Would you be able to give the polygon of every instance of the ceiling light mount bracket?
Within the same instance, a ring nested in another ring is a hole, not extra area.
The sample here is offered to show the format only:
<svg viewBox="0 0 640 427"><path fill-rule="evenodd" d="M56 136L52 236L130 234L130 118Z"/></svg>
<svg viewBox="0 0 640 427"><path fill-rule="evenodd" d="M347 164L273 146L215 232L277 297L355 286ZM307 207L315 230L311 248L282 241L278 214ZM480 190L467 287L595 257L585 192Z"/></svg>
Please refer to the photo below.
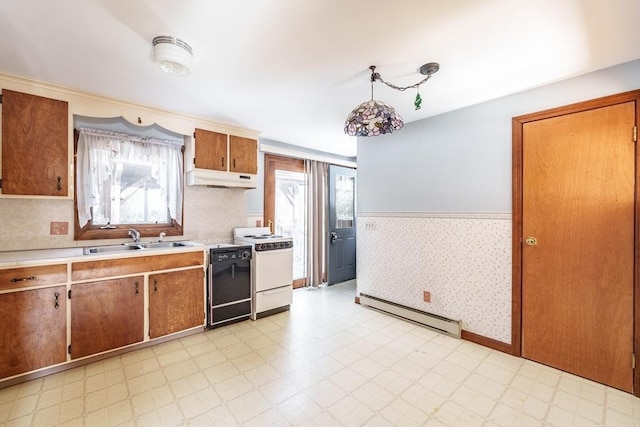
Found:
<svg viewBox="0 0 640 427"><path fill-rule="evenodd" d="M434 62L433 62L428 63L423 65L419 68L420 74L430 76L436 73L439 69L439 64Z"/></svg>

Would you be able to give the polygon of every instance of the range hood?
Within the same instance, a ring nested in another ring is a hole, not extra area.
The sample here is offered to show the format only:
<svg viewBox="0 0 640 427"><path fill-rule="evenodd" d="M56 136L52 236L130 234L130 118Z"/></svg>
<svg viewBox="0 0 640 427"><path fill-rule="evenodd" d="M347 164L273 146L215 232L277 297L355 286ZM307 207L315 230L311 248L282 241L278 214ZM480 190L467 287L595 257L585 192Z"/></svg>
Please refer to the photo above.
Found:
<svg viewBox="0 0 640 427"><path fill-rule="evenodd" d="M201 186L216 187L253 189L257 187L257 174L251 174L219 171L204 169L195 169L186 173L186 184L189 186Z"/></svg>

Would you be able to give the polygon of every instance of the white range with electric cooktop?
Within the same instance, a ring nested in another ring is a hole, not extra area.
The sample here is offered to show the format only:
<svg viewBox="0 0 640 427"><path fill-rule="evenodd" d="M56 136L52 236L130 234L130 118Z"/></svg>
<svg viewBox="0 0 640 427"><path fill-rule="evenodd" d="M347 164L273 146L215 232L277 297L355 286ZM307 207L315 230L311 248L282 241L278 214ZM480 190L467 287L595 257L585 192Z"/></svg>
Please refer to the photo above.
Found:
<svg viewBox="0 0 640 427"><path fill-rule="evenodd" d="M234 244L239 245L249 245L253 248L251 264L252 303L253 307L251 316L252 320L289 309L292 302L293 290L293 238L271 234L269 227L250 227L234 229Z"/></svg>

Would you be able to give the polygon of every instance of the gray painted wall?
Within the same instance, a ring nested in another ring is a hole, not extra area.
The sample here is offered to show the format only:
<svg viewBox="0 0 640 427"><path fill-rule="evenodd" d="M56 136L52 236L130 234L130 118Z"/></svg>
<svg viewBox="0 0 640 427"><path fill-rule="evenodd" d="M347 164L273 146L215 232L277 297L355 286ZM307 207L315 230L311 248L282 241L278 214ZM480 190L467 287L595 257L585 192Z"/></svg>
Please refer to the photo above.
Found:
<svg viewBox="0 0 640 427"><path fill-rule="evenodd" d="M640 88L640 59L631 62L480 104L408 124L400 131L379 137L358 139L358 211L365 214L369 212L511 212L511 121L512 117Z"/></svg>

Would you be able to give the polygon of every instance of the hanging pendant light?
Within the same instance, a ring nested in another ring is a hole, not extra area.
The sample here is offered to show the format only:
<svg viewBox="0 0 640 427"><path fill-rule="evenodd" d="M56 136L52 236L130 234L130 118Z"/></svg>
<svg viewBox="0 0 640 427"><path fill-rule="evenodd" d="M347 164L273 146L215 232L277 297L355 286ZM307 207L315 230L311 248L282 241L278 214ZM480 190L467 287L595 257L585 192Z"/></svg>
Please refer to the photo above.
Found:
<svg viewBox="0 0 640 427"><path fill-rule="evenodd" d="M371 100L364 102L356 107L348 116L346 120L344 129L345 133L351 136L376 136L392 132L400 129L404 126L404 122L402 118L391 105L374 99L373 92L373 84L377 79L390 87L402 91L411 88L417 88L418 92L414 103L416 111L421 108L422 98L420 97L419 90L419 86L427 81L439 68L438 63L429 63L420 67L420 73L428 77L413 85L406 87L398 87L383 80L379 73L375 72L376 66L370 66L371 74Z"/></svg>
<svg viewBox="0 0 640 427"><path fill-rule="evenodd" d="M371 100L363 102L355 108L348 116L345 125L345 133L352 136L376 136L392 132L400 129L404 126L404 122L401 116L399 116L393 107L381 101L374 100L373 91L373 84L376 79L375 66L370 66L371 74Z"/></svg>

